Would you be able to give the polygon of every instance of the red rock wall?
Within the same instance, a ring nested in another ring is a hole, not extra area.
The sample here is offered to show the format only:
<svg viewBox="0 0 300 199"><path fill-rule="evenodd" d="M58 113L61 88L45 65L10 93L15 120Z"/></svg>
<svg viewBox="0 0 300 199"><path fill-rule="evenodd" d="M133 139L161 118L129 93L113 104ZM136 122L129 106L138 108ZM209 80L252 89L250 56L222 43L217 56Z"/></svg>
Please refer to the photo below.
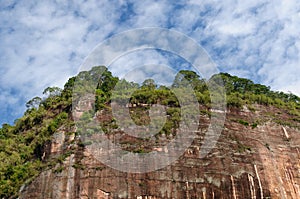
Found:
<svg viewBox="0 0 300 199"><path fill-rule="evenodd" d="M199 137L195 139L191 147L175 163L157 171L141 174L125 173L110 168L97 161L87 151L79 150L65 160L63 172L55 173L53 169L45 171L29 185L24 188L21 194L20 199L35 198L80 198L84 199L93 198L164 198L195 198L216 199L221 198L225 199L270 198L300 198L300 131L294 128L281 126L272 122L264 122L255 129L233 121L237 118L243 116L246 121L257 117L261 118L260 113L229 113L222 133L215 148L203 159L198 158L201 147L201 135L205 133L205 129L199 132ZM82 168L73 168L73 164L81 164ZM286 134L288 133L288 140Z"/></svg>

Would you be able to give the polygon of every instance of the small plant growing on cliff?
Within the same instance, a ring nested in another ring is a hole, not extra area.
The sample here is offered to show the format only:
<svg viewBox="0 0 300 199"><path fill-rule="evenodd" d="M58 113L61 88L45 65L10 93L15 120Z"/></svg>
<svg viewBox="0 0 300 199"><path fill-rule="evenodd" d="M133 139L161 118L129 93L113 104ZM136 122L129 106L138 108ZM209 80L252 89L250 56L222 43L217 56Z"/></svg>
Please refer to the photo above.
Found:
<svg viewBox="0 0 300 199"><path fill-rule="evenodd" d="M84 165L83 165L79 163L75 163L75 164L71 166L75 169L85 170L83 169L85 169Z"/></svg>
<svg viewBox="0 0 300 199"><path fill-rule="evenodd" d="M252 129L256 128L258 125L256 122L251 125Z"/></svg>
<svg viewBox="0 0 300 199"><path fill-rule="evenodd" d="M145 149L141 148L135 150L132 152L137 153L146 153Z"/></svg>
<svg viewBox="0 0 300 199"><path fill-rule="evenodd" d="M64 167L62 166L57 167L59 168L54 169L54 171L52 172L57 173L61 173L64 169Z"/></svg>
<svg viewBox="0 0 300 199"><path fill-rule="evenodd" d="M239 123L245 126L249 126L249 123L248 122L241 119L241 120L238 121Z"/></svg>
<svg viewBox="0 0 300 199"><path fill-rule="evenodd" d="M251 112L255 112L256 110L252 105L248 105L247 107Z"/></svg>

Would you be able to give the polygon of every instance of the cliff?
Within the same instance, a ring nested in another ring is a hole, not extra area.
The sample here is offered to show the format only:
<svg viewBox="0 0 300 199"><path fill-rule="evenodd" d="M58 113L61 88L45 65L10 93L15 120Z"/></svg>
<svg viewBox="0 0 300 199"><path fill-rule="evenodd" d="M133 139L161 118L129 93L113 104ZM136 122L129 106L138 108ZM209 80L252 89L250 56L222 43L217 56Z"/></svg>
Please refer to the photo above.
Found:
<svg viewBox="0 0 300 199"><path fill-rule="evenodd" d="M54 135L46 153L49 159L64 153L72 148L73 152L60 163L56 164L54 168L44 171L28 185L21 189L20 199L35 198L127 198L147 199L162 198L204 198L208 199L219 198L243 198L300 198L300 131L295 127L278 124L277 120L287 120L291 117L284 111L274 107L258 105L253 105L251 111L245 106L240 110L232 108L228 110L224 128L216 145L206 157L199 159L199 153L210 118L206 115L200 116L201 124L197 132L197 136L193 143L175 163L159 170L140 174L121 172L106 166L96 159L82 146L75 146L76 136L67 132L63 129L58 130ZM155 149L164 152L164 147Z"/></svg>
<svg viewBox="0 0 300 199"><path fill-rule="evenodd" d="M300 198L300 98L295 95L271 91L269 87L224 73L215 75L207 81L201 78L193 71L179 71L170 87L156 85L154 80L146 80L142 85L113 77L106 67L100 66L87 71L83 71L76 77L70 78L63 88L51 87L44 89L45 98L35 97L26 104L28 109L21 118L17 119L13 125L4 124L0 130L0 198L18 198L22 199L47 198L87 199L92 198L134 198L138 199L171 198L202 198L206 199L229 198L235 199L258 198ZM222 109L222 94L226 94L227 110Z"/></svg>

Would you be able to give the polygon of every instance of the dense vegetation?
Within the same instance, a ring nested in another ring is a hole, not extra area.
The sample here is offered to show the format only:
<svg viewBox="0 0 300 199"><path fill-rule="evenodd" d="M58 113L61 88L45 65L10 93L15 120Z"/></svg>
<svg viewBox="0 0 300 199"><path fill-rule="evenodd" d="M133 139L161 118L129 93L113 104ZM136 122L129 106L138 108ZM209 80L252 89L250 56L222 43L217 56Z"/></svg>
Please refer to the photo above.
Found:
<svg viewBox="0 0 300 199"><path fill-rule="evenodd" d="M72 98L72 87L69 87L70 80L65 86L64 91L56 87L45 89L44 93L47 97L43 99L36 97L29 101L26 105L28 108L23 117L15 120L14 125L4 124L0 130L0 198L13 198L17 196L18 191L23 184L28 182L37 175L38 175L40 171L48 167L52 167L55 162L50 161L46 162L43 158L44 154L43 153L44 146L51 140L51 135L64 125L66 128L72 125L72 121L69 119L70 115Z"/></svg>
<svg viewBox="0 0 300 199"><path fill-rule="evenodd" d="M147 114L151 104L159 104L167 106L166 112L169 117L160 133L167 134L174 134L179 124L181 112L179 102L172 90L173 89L181 89L184 84L190 84L193 88L198 101L206 108L200 112L209 114L211 103L210 93L206 81L202 79L194 71L180 71L173 82L172 86L168 87L162 85L158 86L153 80L149 79L144 81L142 85L124 80L120 80L112 75L105 67L95 67L90 71L83 71L77 77L73 77L65 84L64 89L53 87L48 87L43 93L45 98L36 97L26 103L27 110L23 116L15 121L14 125L3 124L0 130L0 198L17 197L18 191L23 184L28 183L44 169L51 168L56 164L62 161L65 156L50 160L45 160L43 152L45 145L51 140L51 136L61 128L71 131L74 124L72 120L72 99L74 103L80 100L80 95L85 92L95 93L95 111L104 110L111 111L110 104L112 101L129 104L131 117L137 125L148 124L150 119ZM245 104L250 110L252 104L259 104L267 106L274 106L283 109L295 118L295 120L300 121L300 98L295 94L271 91L269 87L254 83L250 80L230 75L226 73L220 73L211 78L207 83L219 83L214 81L219 77L223 78L227 99L227 106L230 108L242 108ZM108 134L111 129L119 128L115 125L113 117L109 122L101 124ZM93 111L82 115L82 121L88 120L94 113ZM184 97L184 90L181 95Z"/></svg>

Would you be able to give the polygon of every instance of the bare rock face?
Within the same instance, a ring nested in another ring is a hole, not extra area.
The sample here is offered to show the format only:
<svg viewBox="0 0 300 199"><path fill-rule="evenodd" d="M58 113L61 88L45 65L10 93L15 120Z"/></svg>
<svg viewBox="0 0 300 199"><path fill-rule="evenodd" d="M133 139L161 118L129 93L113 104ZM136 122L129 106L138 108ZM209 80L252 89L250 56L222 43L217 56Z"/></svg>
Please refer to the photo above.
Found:
<svg viewBox="0 0 300 199"><path fill-rule="evenodd" d="M82 147L78 147L76 151L66 158L62 164L57 164L54 168L43 172L30 184L23 189L20 195L21 199L34 198L67 198L77 199L101 198L105 199L118 198L152 199L163 198L198 198L213 199L221 198L240 199L255 198L259 199L268 198L300 198L300 132L298 128L279 124L274 122L274 118L288 120L289 116L285 112L261 106L257 106L255 111L244 110L240 111L231 110L227 114L225 125L216 145L206 157L199 158L201 146L208 122L207 116L202 118L203 128L199 128L198 137L196 137L192 144L176 162L162 169L143 174L127 173L115 170L105 165L96 159L86 150ZM71 139L65 135L57 136L52 141L51 153L63 153L63 149L67 149ZM162 147L154 147L159 152L165 152ZM61 144L61 139L66 139L65 143ZM274 113L271 118L269 112Z"/></svg>

